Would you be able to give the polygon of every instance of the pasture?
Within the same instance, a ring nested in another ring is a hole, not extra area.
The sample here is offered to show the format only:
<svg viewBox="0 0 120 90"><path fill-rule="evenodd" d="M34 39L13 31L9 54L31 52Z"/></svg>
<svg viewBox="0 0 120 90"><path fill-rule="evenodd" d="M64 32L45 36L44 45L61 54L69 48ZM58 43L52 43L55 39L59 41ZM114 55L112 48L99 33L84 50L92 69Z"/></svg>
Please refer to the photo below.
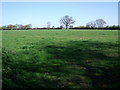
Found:
<svg viewBox="0 0 120 90"><path fill-rule="evenodd" d="M113 88L120 87L120 76L119 78L120 72L120 62L118 59L119 55L118 54L118 31L116 30L4 30L6 31L2 31L2 59L3 67L2 72L3 76L3 88L58 88L109 88Z"/></svg>

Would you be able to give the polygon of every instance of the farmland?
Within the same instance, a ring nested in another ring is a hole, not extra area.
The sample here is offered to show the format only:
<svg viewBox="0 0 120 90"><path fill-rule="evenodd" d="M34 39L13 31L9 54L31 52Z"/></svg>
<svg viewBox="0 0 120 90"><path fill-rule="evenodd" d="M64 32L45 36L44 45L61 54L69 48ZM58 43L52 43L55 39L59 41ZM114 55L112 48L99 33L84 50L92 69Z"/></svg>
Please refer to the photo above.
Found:
<svg viewBox="0 0 120 90"><path fill-rule="evenodd" d="M5 30L3 31L2 32L2 53L3 73L2 71L3 77L3 88L7 87L8 88L100 88L111 88L120 87L120 76L119 78L120 70L120 62L118 59L118 44L119 46L118 39L118 31L116 30L9 30Z"/></svg>

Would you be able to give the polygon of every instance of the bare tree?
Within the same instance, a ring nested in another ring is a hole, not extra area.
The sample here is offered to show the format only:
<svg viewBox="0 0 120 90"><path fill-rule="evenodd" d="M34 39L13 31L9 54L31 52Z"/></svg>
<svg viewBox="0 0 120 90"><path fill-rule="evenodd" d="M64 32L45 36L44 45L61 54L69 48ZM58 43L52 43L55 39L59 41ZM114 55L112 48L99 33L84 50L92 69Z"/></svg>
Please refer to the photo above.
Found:
<svg viewBox="0 0 120 90"><path fill-rule="evenodd" d="M68 29L70 25L74 24L75 22L71 16L65 16L60 19L60 23L64 26L65 26L66 29Z"/></svg>
<svg viewBox="0 0 120 90"><path fill-rule="evenodd" d="M98 19L95 21L98 28L105 27L103 26L107 23L102 19Z"/></svg>
<svg viewBox="0 0 120 90"><path fill-rule="evenodd" d="M88 22L86 26L86 27L91 28L95 28L97 26L95 22L96 21L90 21L92 22Z"/></svg>
<svg viewBox="0 0 120 90"><path fill-rule="evenodd" d="M63 29L63 26L61 24L60 28Z"/></svg>
<svg viewBox="0 0 120 90"><path fill-rule="evenodd" d="M103 26L107 23L102 19L97 19L97 20L89 22L86 24L86 27L93 28L98 28L105 27Z"/></svg>
<svg viewBox="0 0 120 90"><path fill-rule="evenodd" d="M29 29L31 29L32 28L32 24L28 24Z"/></svg>
<svg viewBox="0 0 120 90"><path fill-rule="evenodd" d="M49 20L47 23L47 28L49 29L51 25L51 22Z"/></svg>
<svg viewBox="0 0 120 90"><path fill-rule="evenodd" d="M16 26L16 29L23 29L23 25L19 24L14 25Z"/></svg>
<svg viewBox="0 0 120 90"><path fill-rule="evenodd" d="M10 23L7 27L7 29L11 29L11 30L16 28L16 26L11 24Z"/></svg>
<svg viewBox="0 0 120 90"><path fill-rule="evenodd" d="M55 26L52 26L52 29L55 29Z"/></svg>
<svg viewBox="0 0 120 90"><path fill-rule="evenodd" d="M32 27L32 25L30 24L26 25L25 24L25 29L31 29Z"/></svg>

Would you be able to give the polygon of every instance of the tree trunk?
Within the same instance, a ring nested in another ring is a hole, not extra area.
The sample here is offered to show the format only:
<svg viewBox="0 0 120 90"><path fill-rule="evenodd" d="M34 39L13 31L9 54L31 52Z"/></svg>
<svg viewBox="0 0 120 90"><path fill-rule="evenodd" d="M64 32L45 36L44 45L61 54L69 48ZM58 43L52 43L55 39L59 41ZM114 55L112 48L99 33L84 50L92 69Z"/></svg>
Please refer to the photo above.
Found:
<svg viewBox="0 0 120 90"><path fill-rule="evenodd" d="M68 29L68 25L66 25L66 29Z"/></svg>

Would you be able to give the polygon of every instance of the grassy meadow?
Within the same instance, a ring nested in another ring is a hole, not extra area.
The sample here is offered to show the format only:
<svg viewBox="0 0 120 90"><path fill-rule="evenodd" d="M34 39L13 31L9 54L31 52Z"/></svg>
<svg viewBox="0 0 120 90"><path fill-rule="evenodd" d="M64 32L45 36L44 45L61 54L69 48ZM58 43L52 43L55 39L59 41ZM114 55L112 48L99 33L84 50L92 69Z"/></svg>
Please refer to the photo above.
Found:
<svg viewBox="0 0 120 90"><path fill-rule="evenodd" d="M3 88L113 88L120 87L120 76L119 78L120 72L120 62L118 59L118 44L119 46L118 39L118 31L116 30L4 30L6 31L2 31L2 62L3 70L2 68L3 80Z"/></svg>

